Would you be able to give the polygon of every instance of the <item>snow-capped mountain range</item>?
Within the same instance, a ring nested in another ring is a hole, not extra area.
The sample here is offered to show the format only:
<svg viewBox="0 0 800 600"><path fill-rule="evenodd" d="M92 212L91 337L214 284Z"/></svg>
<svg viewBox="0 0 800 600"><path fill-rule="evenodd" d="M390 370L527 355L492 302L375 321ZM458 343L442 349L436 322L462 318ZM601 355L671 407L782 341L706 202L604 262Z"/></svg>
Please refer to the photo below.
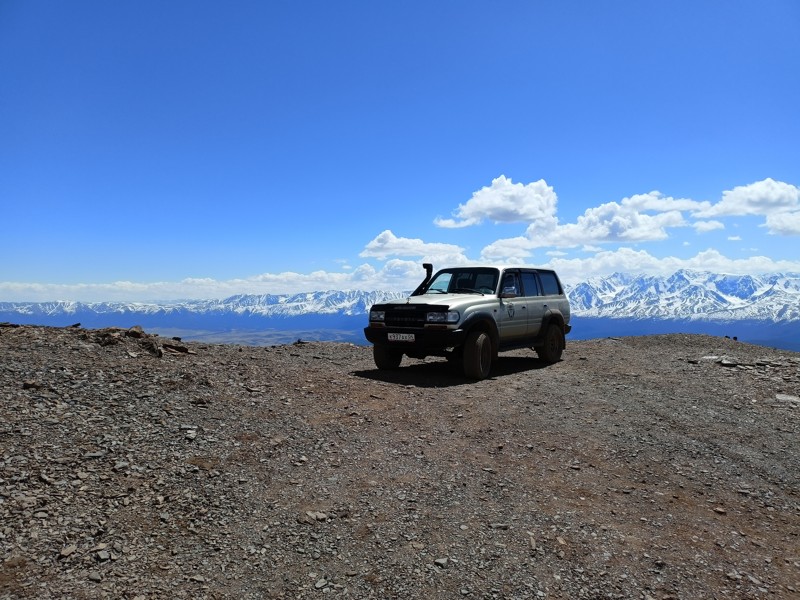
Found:
<svg viewBox="0 0 800 600"><path fill-rule="evenodd" d="M96 302L90 303L61 301L32 303L20 302L0 302L0 318L7 319L15 314L28 317L79 316L86 313L100 315L138 314L144 316L160 315L164 317L189 313L200 315L281 318L295 317L312 314L353 316L366 314L373 303L405 297L407 292L326 291L286 295L236 295L220 300L186 300L158 303L116 302Z"/></svg>
<svg viewBox="0 0 800 600"><path fill-rule="evenodd" d="M682 270L666 277L620 274L589 280L567 288L573 314L580 317L640 319L680 319L722 321L752 320L776 323L800 320L800 274L771 274L760 276L741 276ZM54 318L71 318L129 316L158 317L166 323L170 317L200 316L280 319L312 315L336 315L344 317L365 315L372 304L405 297L409 292L355 291L325 291L286 295L237 295L219 300L189 300L159 303L107 302L84 303L80 302L0 302L0 320L33 323L39 318L44 325Z"/></svg>
<svg viewBox="0 0 800 600"><path fill-rule="evenodd" d="M800 274L772 274L760 276L743 276L681 270L668 277L634 276L617 273L608 277L588 280L570 288L568 293L574 314L587 317L631 318L636 319L683 319L724 321L753 320L775 322L800 321Z"/></svg>

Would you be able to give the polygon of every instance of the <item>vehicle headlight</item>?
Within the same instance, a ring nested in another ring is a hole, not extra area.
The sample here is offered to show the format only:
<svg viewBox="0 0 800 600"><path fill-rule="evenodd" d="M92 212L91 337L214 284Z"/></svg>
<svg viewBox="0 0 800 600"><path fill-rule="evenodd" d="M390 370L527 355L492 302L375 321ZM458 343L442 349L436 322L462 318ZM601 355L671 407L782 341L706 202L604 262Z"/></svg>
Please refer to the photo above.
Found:
<svg viewBox="0 0 800 600"><path fill-rule="evenodd" d="M426 321L429 323L457 323L460 317L459 311L452 310L447 312L431 312L427 313Z"/></svg>
<svg viewBox="0 0 800 600"><path fill-rule="evenodd" d="M369 322L383 322L385 319L385 311L381 311L371 310L369 314Z"/></svg>

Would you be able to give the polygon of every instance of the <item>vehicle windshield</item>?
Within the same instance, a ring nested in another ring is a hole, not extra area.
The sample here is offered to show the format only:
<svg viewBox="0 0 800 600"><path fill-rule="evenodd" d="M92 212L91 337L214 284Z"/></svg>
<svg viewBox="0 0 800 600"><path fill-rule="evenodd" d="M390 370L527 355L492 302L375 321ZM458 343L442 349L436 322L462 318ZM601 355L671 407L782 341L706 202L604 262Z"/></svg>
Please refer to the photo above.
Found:
<svg viewBox="0 0 800 600"><path fill-rule="evenodd" d="M499 273L497 269L489 268L456 268L439 271L428 284L424 294L462 293L495 294Z"/></svg>

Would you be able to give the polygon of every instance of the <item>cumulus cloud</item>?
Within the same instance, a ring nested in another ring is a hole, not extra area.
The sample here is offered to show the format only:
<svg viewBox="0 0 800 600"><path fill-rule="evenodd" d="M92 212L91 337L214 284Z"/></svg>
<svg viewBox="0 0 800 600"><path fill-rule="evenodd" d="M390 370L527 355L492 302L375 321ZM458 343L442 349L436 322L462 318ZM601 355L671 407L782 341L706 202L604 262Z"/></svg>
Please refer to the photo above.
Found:
<svg viewBox="0 0 800 600"><path fill-rule="evenodd" d="M219 299L238 294L288 294L335 289L381 290L402 291L414 289L424 275L420 262L390 259L379 269L365 263L346 273L319 271L307 274L290 272L261 274L250 278L219 281L208 278L191 278L176 282L137 283L125 281L94 284L37 284L0 282L0 297L9 302L40 302L60 300L77 302L118 301L146 303L173 301L177 299ZM687 259L670 256L661 258L652 255L646 251L624 247L616 250L599 251L588 257L568 258L557 252L551 254L548 262L540 264L557 269L564 283L575 284L590 278L621 272L668 275L680 269L689 269L738 274L756 274L774 272L800 272L800 261L778 261L760 255L743 259L730 259L712 248Z"/></svg>
<svg viewBox="0 0 800 600"><path fill-rule="evenodd" d="M502 262L515 263L524 262L525 259L531 256L531 250L537 246L527 237L517 237L498 240L484 247L481 253L481 260L485 262Z"/></svg>
<svg viewBox="0 0 800 600"><path fill-rule="evenodd" d="M759 215L771 216L777 213L800 210L800 189L796 186L768 178L761 181L742 186L738 186L723 192L721 201L713 206L695 212L693 216L700 217Z"/></svg>
<svg viewBox="0 0 800 600"><path fill-rule="evenodd" d="M217 282L217 286L222 284L242 288L252 289L256 287L262 290L276 290L274 289L298 291L337 289L359 278L363 279L369 275L369 270L357 269L353 272L335 272L319 270L309 273L288 272L259 274L249 278L232 280L224 282ZM248 293L288 293L284 291L280 292L264 291L260 292L245 292ZM309 288L312 284L315 288Z"/></svg>
<svg viewBox="0 0 800 600"><path fill-rule="evenodd" d="M719 221L713 220L707 221L697 221L691 225L696 231L698 233L704 233L715 230L720 229L724 229L725 227L723 223Z"/></svg>
<svg viewBox="0 0 800 600"><path fill-rule="evenodd" d="M634 242L662 240L668 237L666 228L686 226L686 222L680 211L670 210L652 215L641 212L629 205L610 202L595 208L587 209L584 214L578 217L576 223L560 226L554 233L553 241L557 245L574 246L589 242L593 243L608 242Z"/></svg>
<svg viewBox="0 0 800 600"><path fill-rule="evenodd" d="M673 256L656 257L646 251L623 247L616 250L600 252L592 256L584 258L553 258L548 265L557 269L562 280L569 284L576 284L590 277L606 276L618 272L654 275L669 275L680 269L686 269L743 275L748 274L754 275L773 272L797 272L800 267L800 261L775 260L764 256L757 256L740 259L728 258L715 249L708 249L688 258L681 258Z"/></svg>
<svg viewBox="0 0 800 600"><path fill-rule="evenodd" d="M633 210L640 211L662 212L677 211L698 211L706 209L710 207L710 203L705 201L700 202L689 199L678 199L665 196L657 191L652 191L646 194L638 194L623 199L620 204Z"/></svg>
<svg viewBox="0 0 800 600"><path fill-rule="evenodd" d="M433 221L437 226L445 228L460 228L479 224L486 219L497 223L512 223L516 222L529 223L544 220L555 223L556 217L557 196L553 189L543 179L529 184L513 183L511 179L502 175L492 181L491 185L474 192L471 198L464 204L460 204L454 212L454 219L437 218Z"/></svg>
<svg viewBox="0 0 800 600"><path fill-rule="evenodd" d="M391 259L378 269L369 264L363 264L348 272L317 271L310 273L285 272L277 273L265 273L246 278L223 280L204 278L189 278L175 282L134 283L125 281L87 284L49 284L0 282L0 297L9 302L48 302L52 301L85 302L115 301L147 303L176 301L182 299L220 299L239 294L291 294L330 290L378 290L401 291L414 289L423 278L424 272L420 262Z"/></svg>
<svg viewBox="0 0 800 600"><path fill-rule="evenodd" d="M725 228L733 216L764 215L764 228L774 235L800 236L800 187L769 179L724 191L718 204L665 196L656 190L588 208L571 223L560 223L557 217L557 195L544 180L527 184L515 183L502 175L477 192L454 212L454 219L436 219L439 227L465 227L489 220L498 223L522 223L520 235L486 243L478 258L480 262L521 264L529 262L535 250L545 248L546 265L557 268L566 282L575 282L615 272L667 274L683 268L746 274L800 270L800 261L778 261L762 256L731 260L711 248L691 258L656 257L643 250L625 246L668 239L671 228L692 227L698 234ZM431 262L438 266L475 264L460 245L425 241L418 238L399 237L387 229L368 242L359 256L366 261L360 266L344 260L334 271L264 273L243 279L218 280L207 278L188 278L180 281L146 283L125 281L85 284L39 284L0 282L0 297L5 301L127 301L150 302L184 299L215 299L237 294L287 294L336 289L387 290L401 291L415 288L422 276L421 262ZM620 247L604 251L610 243ZM727 239L739 242L739 235Z"/></svg>
<svg viewBox="0 0 800 600"><path fill-rule="evenodd" d="M620 202L610 202L587 210L572 223L560 225L555 221L531 223L523 236L498 240L484 247L481 253L482 259L515 261L530 256L533 249L544 247L579 247L588 244L619 243L634 243L663 240L668 237L668 229L689 225L678 207L687 209L703 204L688 200L678 200L663 196L657 192L624 199Z"/></svg>
<svg viewBox="0 0 800 600"><path fill-rule="evenodd" d="M785 213L767 215L765 224L771 234L784 235L800 235L800 211Z"/></svg>
<svg viewBox="0 0 800 600"><path fill-rule="evenodd" d="M480 188L466 204L460 205L454 213L455 219L437 219L436 224L442 227L464 227L490 220L497 222L528 222L524 235L496 240L482 248L480 259L485 261L518 263L527 260L538 247L567 248L603 244L630 244L668 240L672 228L692 226L698 234L726 228L722 220L708 217L767 214L765 225L772 234L797 235L800 231L800 188L771 179L765 180L723 192L722 201L715 205L706 201L668 197L657 191L635 195L589 208L572 223L559 223L557 215L557 195L543 180L528 184L514 183L503 175L492 181L491 186ZM683 214L689 214L697 220L689 222Z"/></svg>
<svg viewBox="0 0 800 600"><path fill-rule="evenodd" d="M725 224L719 219L701 219L690 224L683 215L686 211L694 217L727 216L767 214L765 225L770 233L784 235L800 235L800 188L770 179L765 180L723 192L723 200L717 205L684 198L667 197L657 191L627 197L618 202L609 202L588 209L572 223L559 224L554 211L547 218L531 222L523 236L497 240L484 247L480 255L483 260L518 262L531 256L534 249L545 247L568 248L588 244L641 243L668 239L671 228L692 226L698 234L725 228Z"/></svg>
<svg viewBox="0 0 800 600"><path fill-rule="evenodd" d="M699 202L689 199L667 197L656 190L645 194L639 194L624 198L619 202L609 202L594 208L589 208L573 223L560 226L553 231L554 235L552 241L558 245L575 246L586 243L625 242L629 243L664 240L668 237L667 228L686 227L687 223L683 216L683 211L701 210L708 207L708 202Z"/></svg>
<svg viewBox="0 0 800 600"><path fill-rule="evenodd" d="M458 264L466 262L463 248L455 245L439 243L427 243L419 239L398 237L390 230L385 230L368 243L364 249L359 255L363 258L375 258L384 260L392 256L411 257L420 257L429 262L454 262Z"/></svg>
<svg viewBox="0 0 800 600"><path fill-rule="evenodd" d="M192 298L196 299L217 298L229 295L223 283L205 279L176 282L162 282L138 283L123 281L99 283L45 284L10 282L0 282L0 297L9 302L47 302L52 301L75 302L121 301L130 302L153 302Z"/></svg>

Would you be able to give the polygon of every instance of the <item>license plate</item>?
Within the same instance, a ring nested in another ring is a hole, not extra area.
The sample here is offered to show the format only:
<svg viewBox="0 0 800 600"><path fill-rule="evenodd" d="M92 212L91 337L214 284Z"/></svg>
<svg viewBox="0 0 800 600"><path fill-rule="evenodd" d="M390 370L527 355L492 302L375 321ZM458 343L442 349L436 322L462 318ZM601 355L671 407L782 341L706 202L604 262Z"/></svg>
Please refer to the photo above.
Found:
<svg viewBox="0 0 800 600"><path fill-rule="evenodd" d="M387 336L388 341L411 342L415 342L415 334L407 333L388 333Z"/></svg>

